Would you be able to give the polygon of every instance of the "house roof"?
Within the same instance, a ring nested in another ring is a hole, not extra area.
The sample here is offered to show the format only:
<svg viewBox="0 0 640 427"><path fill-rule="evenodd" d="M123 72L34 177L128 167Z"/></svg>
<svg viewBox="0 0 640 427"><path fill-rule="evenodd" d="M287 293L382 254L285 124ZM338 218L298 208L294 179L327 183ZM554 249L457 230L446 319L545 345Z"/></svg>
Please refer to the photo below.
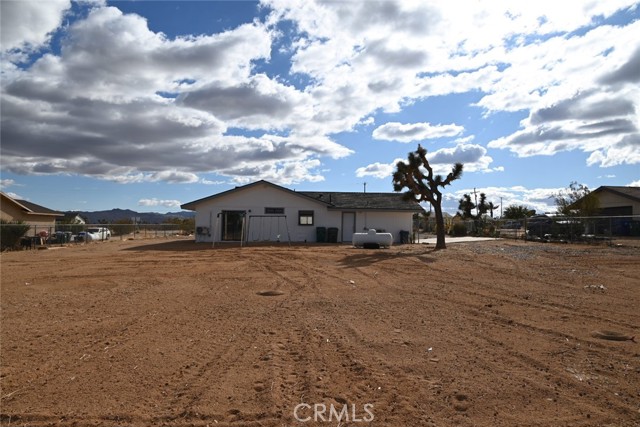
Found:
<svg viewBox="0 0 640 427"><path fill-rule="evenodd" d="M415 201L406 200L403 193L375 193L353 192L314 192L302 191L298 193L326 204L327 204L329 209L346 210L344 209L365 210L386 210L421 211L424 209Z"/></svg>
<svg viewBox="0 0 640 427"><path fill-rule="evenodd" d="M260 180L255 182L219 193L181 205L181 209L196 210L196 205L204 201L208 201L261 184L265 184L297 196L312 200L325 205L329 209L346 210L344 209L365 210L411 211L422 211L423 209L417 202L404 199L404 194L400 193L367 193L345 192L328 192L294 191L269 182L264 180Z"/></svg>
<svg viewBox="0 0 640 427"><path fill-rule="evenodd" d="M613 186L602 186L594 190L592 194L598 194L596 193L607 191L615 194L632 200L640 203L640 187Z"/></svg>
<svg viewBox="0 0 640 427"><path fill-rule="evenodd" d="M15 199L9 196L5 193L2 193L2 196L17 205L22 209L24 213L29 214L44 215L59 216L63 216L64 214L58 211L53 210L31 202L25 200Z"/></svg>

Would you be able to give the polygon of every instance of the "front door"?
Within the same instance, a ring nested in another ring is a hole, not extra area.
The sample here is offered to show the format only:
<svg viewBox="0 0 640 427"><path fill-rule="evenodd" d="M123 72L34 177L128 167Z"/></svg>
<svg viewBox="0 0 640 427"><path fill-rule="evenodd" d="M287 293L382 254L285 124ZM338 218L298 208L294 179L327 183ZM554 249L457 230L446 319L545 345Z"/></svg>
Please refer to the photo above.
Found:
<svg viewBox="0 0 640 427"><path fill-rule="evenodd" d="M242 239L243 226L245 215L245 211L222 211L222 218L221 241L241 241Z"/></svg>
<svg viewBox="0 0 640 427"><path fill-rule="evenodd" d="M342 212L342 242L352 242L353 236L355 232L356 226L356 216L355 212Z"/></svg>

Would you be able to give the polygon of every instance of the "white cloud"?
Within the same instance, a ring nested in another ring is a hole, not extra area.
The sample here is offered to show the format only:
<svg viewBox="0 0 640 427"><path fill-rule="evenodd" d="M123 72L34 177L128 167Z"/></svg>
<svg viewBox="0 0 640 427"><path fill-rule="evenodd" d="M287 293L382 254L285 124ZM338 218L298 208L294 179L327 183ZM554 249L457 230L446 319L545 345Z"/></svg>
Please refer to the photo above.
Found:
<svg viewBox="0 0 640 427"><path fill-rule="evenodd" d="M428 123L406 123L390 122L382 125L375 129L372 134L373 138L381 140L397 141L405 143L445 137L452 137L460 134L464 131L464 127L455 124L435 125Z"/></svg>
<svg viewBox="0 0 640 427"><path fill-rule="evenodd" d="M170 183L194 183L200 181L197 175L192 173L176 171L169 171L164 171L155 173L150 176L150 181L162 181Z"/></svg>
<svg viewBox="0 0 640 427"><path fill-rule="evenodd" d="M464 167L464 173L479 172L488 172L499 171L499 169L493 170L489 167L493 160L490 156L487 155L487 150L483 146L475 144L466 144L462 143L450 148L444 148L431 152L427 152L427 158L435 173L444 175L448 174L455 163L463 163Z"/></svg>
<svg viewBox="0 0 640 427"><path fill-rule="evenodd" d="M362 167L356 169L356 177L364 177L369 176L380 179L383 179L391 177L395 171L396 165L399 161L403 161L404 160L399 158L390 163L384 163L376 162L372 164Z"/></svg>
<svg viewBox="0 0 640 427"><path fill-rule="evenodd" d="M640 61L640 47L636 35L640 28L640 20L625 27L599 27L588 32L583 37L555 37L537 45L528 45L520 48L519 60L513 60L511 68L502 73L505 77L495 86L494 91L483 98L478 104L490 110L530 109L529 117L521 123L521 129L511 134L491 141L488 146L492 148L506 148L522 157L534 155L553 155L562 151L580 150L588 154L586 164L607 167L625 163L630 164L640 163L640 148L635 140L640 128L640 118L637 113L639 107L640 93L637 84L640 79L640 71L630 65ZM526 91L513 91L514 87L526 88ZM635 49L619 48L622 46L639 46Z"/></svg>
<svg viewBox="0 0 640 427"><path fill-rule="evenodd" d="M627 186L632 187L640 187L640 180L635 180L637 181L634 181L628 184Z"/></svg>
<svg viewBox="0 0 640 427"><path fill-rule="evenodd" d="M640 20L627 25L593 25L597 21L638 3L630 0L541 2L478 2L436 1L327 2L276 0L262 2L272 10L264 23L257 21L216 34L173 38L151 30L145 18L98 4L84 17L73 17L71 25L61 29L62 18L70 2L1 2L3 49L31 49L45 45L53 31L63 31L61 53L49 52L28 65L2 61L2 161L11 172L35 174L81 174L125 183L159 180L171 182L197 182L201 173L216 173L240 182L264 178L283 183L324 180L320 166L324 157L339 159L354 153L331 137L373 123L378 112L398 113L414 103L436 96L477 91L481 97L476 105L489 115L503 111L530 111L518 131L494 140L487 147L511 150L519 156L550 154L570 150L583 151L589 165L609 166L640 163L638 144L634 136L640 126L636 66L640 58L639 42ZM465 130L461 125L391 122L374 129L373 137L404 142L458 136ZM453 147L430 153L437 160L466 159L466 172L500 171L484 148L460 137ZM289 20L293 41L277 48L292 54L290 74L268 76L257 64L270 63L277 40L286 44L282 21ZM384 161L357 169L356 174L384 175ZM249 130L251 136L237 136Z"/></svg>
<svg viewBox="0 0 640 427"><path fill-rule="evenodd" d="M500 172L505 169L501 167L490 168L493 159L487 155L487 150L480 145L459 143L454 147L439 149L432 152L427 151L427 159L431 168L435 174L446 175L450 172L455 163L462 163L464 167L463 173L482 172L480 173ZM357 168L356 173L357 177L371 176L382 179L392 176L398 161L406 161L406 159L396 159L390 163L384 163L376 162L363 167Z"/></svg>
<svg viewBox="0 0 640 427"><path fill-rule="evenodd" d="M15 200L29 200L27 199L26 199L22 196L16 193L12 192L8 192L4 193L6 194L10 197Z"/></svg>
<svg viewBox="0 0 640 427"><path fill-rule="evenodd" d="M235 170L256 172L249 179L271 178L280 182L316 181L323 179L318 173L305 176L322 155L338 159L353 153L324 134L308 130L306 125L313 114L309 95L261 74L252 74L253 61L270 58L272 32L260 23L246 24L219 34L169 39L150 30L145 19L133 14L124 14L114 7L96 7L83 19L74 22L68 29L60 55L45 54L26 70L16 70L2 82L2 137L3 163L9 171L26 174L82 174L121 183L154 182L194 183L199 180L198 173L211 172L227 175ZM264 131L263 136L249 137L225 134L230 127ZM289 129L286 137L265 133L277 129ZM240 172L239 181L247 176Z"/></svg>
<svg viewBox="0 0 640 427"><path fill-rule="evenodd" d="M0 1L0 37L2 41L0 51L4 53L14 49L25 50L31 50L36 49L49 42L51 33L61 25L64 14L71 6L71 0L49 0L45 1L29 0L21 0L19 1Z"/></svg>
<svg viewBox="0 0 640 427"><path fill-rule="evenodd" d="M16 185L15 180L11 179L1 179L0 182L0 188L3 189L4 189L8 187Z"/></svg>
<svg viewBox="0 0 640 427"><path fill-rule="evenodd" d="M161 206L169 208L173 208L180 207L181 202L177 200L163 200L155 198L149 199L140 199L137 204L140 206L150 207Z"/></svg>
<svg viewBox="0 0 640 427"><path fill-rule="evenodd" d="M602 167L610 167L625 164L640 164L640 135L636 133L632 135L626 135L619 140L612 143L611 146L593 151L587 160L587 166L598 165Z"/></svg>
<svg viewBox="0 0 640 427"><path fill-rule="evenodd" d="M510 187L489 187L467 188L460 189L454 192L447 193L443 204L446 208L447 212L454 213L457 211L459 201L465 193L471 195L473 201L474 196L474 189L478 199L481 193L485 193L488 201L499 207L494 212L494 216L500 216L500 212L512 205L522 205L534 210L538 213L555 212L556 207L553 195L558 193L563 188L527 188L520 186L512 186Z"/></svg>

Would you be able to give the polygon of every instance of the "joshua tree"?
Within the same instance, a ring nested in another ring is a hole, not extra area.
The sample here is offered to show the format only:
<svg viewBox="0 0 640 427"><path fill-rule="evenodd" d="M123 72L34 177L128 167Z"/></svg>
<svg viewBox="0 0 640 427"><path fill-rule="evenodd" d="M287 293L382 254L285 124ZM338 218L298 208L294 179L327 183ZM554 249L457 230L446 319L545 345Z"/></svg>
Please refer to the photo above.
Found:
<svg viewBox="0 0 640 427"><path fill-rule="evenodd" d="M499 205L494 205L493 202L489 202L487 206L488 206L488 210L490 211L491 218L495 217L493 216L494 210L498 209L501 206Z"/></svg>
<svg viewBox="0 0 640 427"><path fill-rule="evenodd" d="M494 206L492 202L486 202L486 193L480 193L480 202L476 204L477 203L472 202L469 194L464 194L462 198L459 201L459 213L463 219L481 219L482 215L489 211L491 212L491 216L493 219L493 210L497 209L499 206ZM476 213L475 215L472 213L475 208Z"/></svg>
<svg viewBox="0 0 640 427"><path fill-rule="evenodd" d="M464 194L462 198L459 201L459 208L458 206L460 216L464 219L469 219L474 217L472 212L477 206L472 202L469 194Z"/></svg>
<svg viewBox="0 0 640 427"><path fill-rule="evenodd" d="M396 166L397 168L393 175L393 185L395 191L401 191L407 187L406 197L422 202L430 202L433 207L436 219L436 230L437 238L436 249L446 249L444 220L441 207L442 195L440 189L448 185L453 181L461 177L463 169L462 163L455 163L450 173L444 178L440 175L434 175L433 170L426 158L427 150L419 145L416 151L408 153L408 162L399 161Z"/></svg>
<svg viewBox="0 0 640 427"><path fill-rule="evenodd" d="M476 210L477 208L476 215L476 219L481 219L484 214L489 210L489 206L486 200L486 194L484 193L480 193L480 201L481 202L477 203Z"/></svg>

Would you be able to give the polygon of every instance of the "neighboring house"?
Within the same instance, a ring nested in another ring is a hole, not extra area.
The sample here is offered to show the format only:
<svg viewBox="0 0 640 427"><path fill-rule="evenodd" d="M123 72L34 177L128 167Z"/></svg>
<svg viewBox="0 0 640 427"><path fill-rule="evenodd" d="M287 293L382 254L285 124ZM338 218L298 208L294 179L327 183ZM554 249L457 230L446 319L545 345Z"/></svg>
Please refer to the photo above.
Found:
<svg viewBox="0 0 640 427"><path fill-rule="evenodd" d="M640 235L640 187L608 186L601 186L589 194L598 198L598 216L613 217L608 220L602 219L595 224L595 233L598 234L630 235ZM579 206L580 199L570 206ZM594 232L594 229L588 229L589 233Z"/></svg>
<svg viewBox="0 0 640 427"><path fill-rule="evenodd" d="M32 226L36 230L45 228L51 232L55 226L55 220L60 217L64 217L64 214L47 208L28 201L15 199L0 191L0 217L6 221L22 221Z"/></svg>
<svg viewBox="0 0 640 427"><path fill-rule="evenodd" d="M602 186L590 193L598 198L599 204L599 214L606 216L629 216L640 215L640 187L608 186Z"/></svg>
<svg viewBox="0 0 640 427"><path fill-rule="evenodd" d="M424 211L417 202L404 200L402 193L366 193L295 191L263 180L184 204L180 208L196 211L196 242L245 241L271 241L316 242L320 241L351 242L354 233L374 229L391 233L395 242L400 242L400 231L411 232L413 213Z"/></svg>
<svg viewBox="0 0 640 427"><path fill-rule="evenodd" d="M86 225L86 221L80 214L76 213L66 213L63 218L59 218L58 217L57 222L61 224Z"/></svg>

